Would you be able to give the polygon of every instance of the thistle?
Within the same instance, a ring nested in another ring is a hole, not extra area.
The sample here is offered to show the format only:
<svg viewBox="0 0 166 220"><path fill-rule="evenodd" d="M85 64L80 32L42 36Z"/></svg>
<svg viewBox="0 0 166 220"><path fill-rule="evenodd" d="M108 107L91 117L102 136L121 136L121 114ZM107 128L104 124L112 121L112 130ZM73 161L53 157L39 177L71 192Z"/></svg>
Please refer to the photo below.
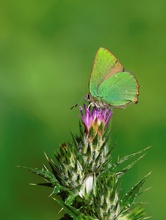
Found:
<svg viewBox="0 0 166 220"><path fill-rule="evenodd" d="M112 110L107 107L98 108L84 105L84 108L80 107L80 124L79 122L80 135L76 136L72 135L72 143L63 143L56 154L54 160L50 159L46 156L48 162L50 167L50 171L45 165L42 169L36 169L25 167L24 168L35 174L41 176L45 181L45 183L36 184L38 185L47 186L52 188L51 196L56 202L62 206L66 213L61 219L62 220L68 219L89 220L143 220L147 219L142 203L138 203L135 201L137 196L141 193L141 189L143 185L150 173L146 175L139 181L127 192L123 193L122 188L121 179L124 174L132 168L134 164L144 156L144 153L148 148L116 160L112 158L113 147L110 146L110 132L109 123L112 116ZM125 165L120 169L119 165L127 162L136 156L135 160Z"/></svg>

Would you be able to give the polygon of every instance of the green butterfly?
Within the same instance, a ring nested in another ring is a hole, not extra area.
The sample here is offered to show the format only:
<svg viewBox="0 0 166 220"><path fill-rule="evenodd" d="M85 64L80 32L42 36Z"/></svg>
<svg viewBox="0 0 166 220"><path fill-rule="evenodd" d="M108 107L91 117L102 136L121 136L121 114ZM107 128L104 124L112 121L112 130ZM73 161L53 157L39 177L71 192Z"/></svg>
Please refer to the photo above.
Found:
<svg viewBox="0 0 166 220"><path fill-rule="evenodd" d="M125 71L123 67L114 55L104 48L99 48L96 54L89 82L89 93L85 97L86 100L90 102L90 105L94 105L98 107L104 107L108 106L116 108L123 108L127 105L131 103L138 103L138 98L139 92L138 90L139 86L137 81L133 74Z"/></svg>

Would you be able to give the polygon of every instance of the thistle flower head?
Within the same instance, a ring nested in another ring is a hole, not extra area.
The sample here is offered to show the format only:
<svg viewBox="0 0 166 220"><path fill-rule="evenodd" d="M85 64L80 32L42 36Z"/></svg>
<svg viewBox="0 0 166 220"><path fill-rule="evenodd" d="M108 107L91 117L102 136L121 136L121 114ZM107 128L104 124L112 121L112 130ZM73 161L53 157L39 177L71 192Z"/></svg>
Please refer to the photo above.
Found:
<svg viewBox="0 0 166 220"><path fill-rule="evenodd" d="M112 114L112 110L108 108L97 108L96 106L92 108L91 108L85 104L84 107L84 111L82 107L80 107L80 109L83 125L84 123L86 133L87 133L88 135L91 130L92 129L94 133L95 134L99 133L103 134L104 130L104 129L108 123L110 119Z"/></svg>
<svg viewBox="0 0 166 220"><path fill-rule="evenodd" d="M112 159L112 148L109 148L109 129L108 124L112 115L112 111L109 107L100 108L93 106L84 105L84 107L80 107L81 119L83 126L79 125L80 131L80 136L73 137L73 143L63 143L59 149L59 152L55 154L55 161L46 157L50 165L51 171L45 166L41 169L25 168L30 171L42 177L42 178L48 182L39 184L38 185L48 186L53 188L51 195L55 201L63 207L67 213L60 220L71 219L77 219L81 220L85 219L92 220L106 219L129 220L143 220L147 219L143 207L135 202L136 197L141 193L141 188L149 175L149 174L144 177L130 190L126 193L122 193L119 184L120 177L126 173L142 156L136 160L120 170L119 165L133 157L142 153L142 151L126 156L114 162Z"/></svg>

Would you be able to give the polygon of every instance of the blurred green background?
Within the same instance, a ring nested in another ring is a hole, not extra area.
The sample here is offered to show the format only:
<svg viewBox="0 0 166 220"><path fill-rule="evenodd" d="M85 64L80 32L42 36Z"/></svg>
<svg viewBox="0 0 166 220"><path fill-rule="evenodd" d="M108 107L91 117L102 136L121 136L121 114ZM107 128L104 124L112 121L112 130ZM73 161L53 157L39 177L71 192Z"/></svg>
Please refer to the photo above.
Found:
<svg viewBox="0 0 166 220"><path fill-rule="evenodd" d="M40 178L21 169L16 168L17 165L22 165L41 168L43 163L47 164L43 151L53 158L53 153L58 148L60 143L71 140L70 131L78 135L78 122L79 109L74 109L70 112L70 107L79 101L88 91L88 82L95 53L100 46L105 47L115 54L125 67L136 75L140 85L140 91L139 104L129 106L124 110L114 110L112 122L112 143L118 143L114 154L123 156L152 145L148 153L126 176L124 183L127 190L149 171L153 170L152 174L145 185L145 188L151 186L151 190L139 197L140 201L147 202L146 210L154 219L161 220L165 219L165 187L166 181L165 170L166 162L165 158L166 150L165 146L166 132L166 84L165 62L166 56L166 15L165 11L166 1L162 0L145 0L135 1L131 0L121 1L106 0L102 1L46 0L31 0L27 1L15 0L7 0L0 3L0 138L1 193L0 198L0 219L34 220L39 219L44 220L58 219L61 215L57 214L60 208L47 196L51 193L50 189L28 186L29 182L41 182Z"/></svg>

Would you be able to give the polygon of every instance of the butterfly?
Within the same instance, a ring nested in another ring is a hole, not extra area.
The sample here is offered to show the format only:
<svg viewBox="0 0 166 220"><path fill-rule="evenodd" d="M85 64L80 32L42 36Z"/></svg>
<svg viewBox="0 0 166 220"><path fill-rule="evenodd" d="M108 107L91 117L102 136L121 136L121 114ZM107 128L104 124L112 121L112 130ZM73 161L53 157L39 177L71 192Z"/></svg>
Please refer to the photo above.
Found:
<svg viewBox="0 0 166 220"><path fill-rule="evenodd" d="M129 72L125 71L123 66L113 54L104 48L99 48L96 54L93 65L92 71L90 76L89 85L89 91L84 98L92 105L98 107L106 107L123 108L127 105L133 103L137 103L138 101L139 90L139 86L137 81L134 75Z"/></svg>

